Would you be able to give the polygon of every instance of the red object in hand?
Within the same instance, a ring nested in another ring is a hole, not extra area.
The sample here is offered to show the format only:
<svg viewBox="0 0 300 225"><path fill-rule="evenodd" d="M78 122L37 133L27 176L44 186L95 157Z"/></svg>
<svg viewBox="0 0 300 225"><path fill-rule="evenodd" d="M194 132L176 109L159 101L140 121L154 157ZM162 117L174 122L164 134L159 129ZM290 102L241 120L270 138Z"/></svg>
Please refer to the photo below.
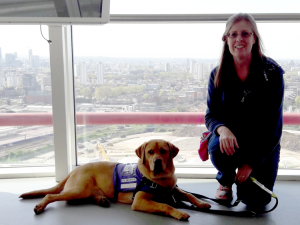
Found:
<svg viewBox="0 0 300 225"><path fill-rule="evenodd" d="M205 161L209 159L208 151L207 147L209 139L211 135L211 132L208 131L203 133L202 134L200 141L200 146L198 152L200 157L202 161Z"/></svg>

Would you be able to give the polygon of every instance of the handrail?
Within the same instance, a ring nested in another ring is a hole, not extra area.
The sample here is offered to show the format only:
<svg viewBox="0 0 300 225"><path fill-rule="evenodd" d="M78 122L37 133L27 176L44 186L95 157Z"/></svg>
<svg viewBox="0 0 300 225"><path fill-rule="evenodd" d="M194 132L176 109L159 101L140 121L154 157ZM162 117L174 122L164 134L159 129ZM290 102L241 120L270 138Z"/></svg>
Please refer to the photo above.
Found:
<svg viewBox="0 0 300 225"><path fill-rule="evenodd" d="M119 112L117 113L113 112L99 113L81 112L77 112L76 115L76 121L77 125L92 125L125 124L204 124L204 120L205 112ZM27 126L48 125L52 125L52 113L0 113L0 126ZM300 125L300 113L283 113L283 125Z"/></svg>

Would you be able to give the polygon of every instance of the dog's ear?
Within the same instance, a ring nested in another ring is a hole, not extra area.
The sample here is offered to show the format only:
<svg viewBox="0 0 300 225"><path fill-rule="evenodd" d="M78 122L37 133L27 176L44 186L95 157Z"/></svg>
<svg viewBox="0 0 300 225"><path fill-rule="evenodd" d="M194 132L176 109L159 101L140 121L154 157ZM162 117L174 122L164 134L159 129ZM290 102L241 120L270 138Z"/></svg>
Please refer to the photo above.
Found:
<svg viewBox="0 0 300 225"><path fill-rule="evenodd" d="M179 148L178 148L174 145L172 143L168 142L169 147L171 155L170 153L170 156L172 159L178 154L179 150Z"/></svg>
<svg viewBox="0 0 300 225"><path fill-rule="evenodd" d="M137 156L141 159L143 164L145 163L145 152L146 142L144 143L135 150Z"/></svg>

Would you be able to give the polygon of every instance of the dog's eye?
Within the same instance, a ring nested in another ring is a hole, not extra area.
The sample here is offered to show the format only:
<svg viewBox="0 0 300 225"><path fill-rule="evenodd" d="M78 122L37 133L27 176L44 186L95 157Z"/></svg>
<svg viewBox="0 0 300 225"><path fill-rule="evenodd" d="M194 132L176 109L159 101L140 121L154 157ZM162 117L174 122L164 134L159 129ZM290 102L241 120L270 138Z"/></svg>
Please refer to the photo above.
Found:
<svg viewBox="0 0 300 225"><path fill-rule="evenodd" d="M152 155L154 153L153 150L149 150L151 151L148 151L148 154Z"/></svg>
<svg viewBox="0 0 300 225"><path fill-rule="evenodd" d="M160 150L161 154L165 154L166 152L166 150L164 149L162 149Z"/></svg>

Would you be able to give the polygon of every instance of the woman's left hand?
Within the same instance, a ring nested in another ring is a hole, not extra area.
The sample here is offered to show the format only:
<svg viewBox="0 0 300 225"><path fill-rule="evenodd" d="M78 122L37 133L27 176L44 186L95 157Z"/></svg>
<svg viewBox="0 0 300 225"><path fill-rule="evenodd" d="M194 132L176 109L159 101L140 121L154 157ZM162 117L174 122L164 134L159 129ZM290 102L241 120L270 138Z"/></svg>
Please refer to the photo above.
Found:
<svg viewBox="0 0 300 225"><path fill-rule="evenodd" d="M239 168L237 173L235 179L238 183L242 183L246 181L249 177L252 171L252 169L249 165L245 164L243 166Z"/></svg>

